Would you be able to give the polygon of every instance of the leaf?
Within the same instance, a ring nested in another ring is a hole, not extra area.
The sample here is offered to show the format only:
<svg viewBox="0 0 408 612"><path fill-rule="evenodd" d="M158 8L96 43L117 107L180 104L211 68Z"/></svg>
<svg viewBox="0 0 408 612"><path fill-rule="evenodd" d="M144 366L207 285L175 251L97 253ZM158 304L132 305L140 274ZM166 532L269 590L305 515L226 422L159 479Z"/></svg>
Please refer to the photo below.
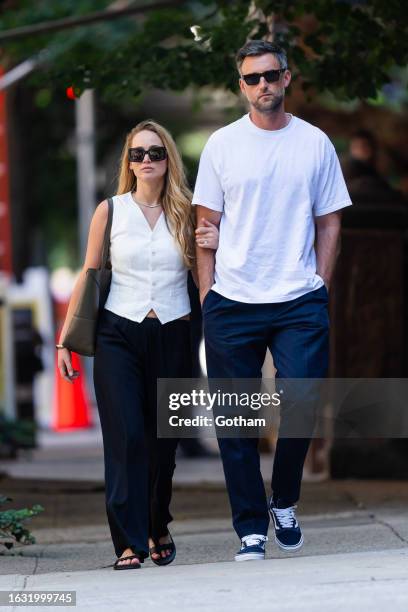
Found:
<svg viewBox="0 0 408 612"><path fill-rule="evenodd" d="M38 90L48 89L52 94L72 84L80 93L91 86L102 99L120 105L127 101L133 103L143 91L152 87L168 90L182 91L191 86L209 86L237 91L237 83L234 58L236 50L251 36L266 37L270 35L268 17L274 15L275 41L286 46L295 78L298 74L313 84L317 91L330 90L334 96L366 98L390 81L393 68L397 65L404 66L408 61L408 33L401 2L395 1L350 2L339 0L258 0L219 0L213 1L195 0L180 7L146 12L143 19L130 17L9 42L2 45L10 65L21 61L46 47L52 59L29 78L30 86ZM34 3L26 1L9 4L7 12L0 13L0 30L6 30L15 26L46 21L66 16L84 15L107 7L110 3L103 0L52 1L44 0ZM190 28L193 24L200 28L200 40L195 40Z"/></svg>

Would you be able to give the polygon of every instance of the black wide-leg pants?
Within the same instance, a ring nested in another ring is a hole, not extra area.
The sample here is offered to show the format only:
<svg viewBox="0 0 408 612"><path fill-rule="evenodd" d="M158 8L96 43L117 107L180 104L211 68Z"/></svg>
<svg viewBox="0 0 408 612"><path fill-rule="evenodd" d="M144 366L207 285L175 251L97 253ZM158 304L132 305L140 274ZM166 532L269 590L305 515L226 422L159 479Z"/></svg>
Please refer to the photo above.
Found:
<svg viewBox="0 0 408 612"><path fill-rule="evenodd" d="M157 378L191 378L190 321L179 319L163 324L156 318L146 318L139 324L103 308L98 322L94 363L94 384L103 437L105 469L106 510L115 551L118 558L128 546L143 558L148 557L148 536L152 537L157 543L158 538L168 533L167 525L172 519L169 509L172 491L172 478L175 467L176 439L157 438Z"/></svg>

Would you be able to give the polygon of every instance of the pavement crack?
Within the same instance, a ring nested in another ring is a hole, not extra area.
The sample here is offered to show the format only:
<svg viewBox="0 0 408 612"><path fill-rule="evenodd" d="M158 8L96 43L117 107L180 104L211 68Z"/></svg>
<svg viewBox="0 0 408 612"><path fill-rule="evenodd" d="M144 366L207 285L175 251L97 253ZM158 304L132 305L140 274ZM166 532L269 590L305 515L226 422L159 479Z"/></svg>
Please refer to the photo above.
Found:
<svg viewBox="0 0 408 612"><path fill-rule="evenodd" d="M371 514L376 523L382 525L386 527L403 543L408 546L408 540L401 535L395 528L395 527L386 521L379 518L377 518L375 514Z"/></svg>
<svg viewBox="0 0 408 612"><path fill-rule="evenodd" d="M404 577L380 578L372 576L364 579L350 580L345 580L327 581L317 583L323 585L330 585L351 584L361 584L373 582L379 582L377 583L388 582L406 582L408 579Z"/></svg>
<svg viewBox="0 0 408 612"><path fill-rule="evenodd" d="M38 555L35 556L35 563L32 575L34 575L38 572L37 571L39 564L39 560L42 558L45 551L44 548L43 548Z"/></svg>
<svg viewBox="0 0 408 612"><path fill-rule="evenodd" d="M363 502L358 500L356 496L349 490L344 490L345 496L348 500L350 502L359 510L367 510L367 508Z"/></svg>
<svg viewBox="0 0 408 612"><path fill-rule="evenodd" d="M361 501L356 498L351 491L347 490L346 494L350 501L355 504L358 509L362 510L362 509L370 511L370 516L376 524L382 525L389 529L401 542L408 546L408 540L401 535L391 524L377 517L375 513L369 510L365 504Z"/></svg>

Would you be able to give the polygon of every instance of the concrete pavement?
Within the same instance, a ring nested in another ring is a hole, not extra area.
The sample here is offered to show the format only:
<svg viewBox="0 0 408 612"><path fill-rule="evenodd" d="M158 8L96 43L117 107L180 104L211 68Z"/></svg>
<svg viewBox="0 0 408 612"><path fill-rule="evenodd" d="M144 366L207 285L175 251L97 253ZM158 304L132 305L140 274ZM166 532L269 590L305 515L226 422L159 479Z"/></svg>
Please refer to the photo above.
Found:
<svg viewBox="0 0 408 612"><path fill-rule="evenodd" d="M341 514L312 516L299 515L305 538L305 544L299 552L289 555L278 548L274 541L273 531L269 529L269 541L267 547L267 559L283 560L289 557L309 557L361 552L370 553L383 550L393 551L408 546L408 525L405 517L397 513L381 514L377 516L364 512L346 513ZM112 564L115 557L106 524L71 527L57 530L51 528L33 529L37 539L35 545L5 553L1 561L1 574L45 574L53 572L61 572L90 571L104 568ZM214 519L176 520L171 527L171 532L176 542L178 552L174 565L189 565L231 561L239 546L239 542L231 527L229 519ZM145 566L152 565L150 561L146 561Z"/></svg>
<svg viewBox="0 0 408 612"><path fill-rule="evenodd" d="M166 610L170 612L186 609L213 611L233 610L239 612L280 610L278 611L337 612L346 610L350 612L382 611L387 608L397 612L406 612L408 605L408 552L406 548L393 550L301 557L242 563L222 562L191 565L175 565L164 568L152 567L143 567L139 570L115 572L110 569L22 576L0 576L0 589L33 590L76 590L77 609L116 612L126 610Z"/></svg>
<svg viewBox="0 0 408 612"><path fill-rule="evenodd" d="M17 462L0 462L0 490L13 498L13 507L42 503L46 512L32 520L31 528L38 541L35 545L3 552L0 558L0 589L46 590L63 589L77 591L77 608L87 610L151 610L155 609L178 610L188 607L218 612L227 609L245 611L269 610L314 611L383 611L385 605L400 612L408 610L408 523L407 519L408 483L392 481L330 481L318 483L304 483L298 513L305 537L305 546L298 552L287 555L278 549L270 528L266 562L236 563L230 562L240 543L231 528L229 508L219 459L199 460L178 459L172 509L175 520L170 527L178 550L176 561L168 568L157 568L148 559L140 571L114 572L111 567L114 557L105 515L103 484L101 480L102 452L97 432L83 432L62 438L46 434L42 448L24 456ZM272 457L263 456L263 472L267 482L270 475Z"/></svg>

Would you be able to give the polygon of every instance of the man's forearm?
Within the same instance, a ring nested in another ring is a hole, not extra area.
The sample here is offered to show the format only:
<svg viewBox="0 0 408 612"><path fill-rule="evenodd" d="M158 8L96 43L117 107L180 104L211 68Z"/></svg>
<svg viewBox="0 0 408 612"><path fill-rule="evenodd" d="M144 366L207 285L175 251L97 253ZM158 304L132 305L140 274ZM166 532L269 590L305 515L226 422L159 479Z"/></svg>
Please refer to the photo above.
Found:
<svg viewBox="0 0 408 612"><path fill-rule="evenodd" d="M196 248L197 270L199 284L200 300L202 305L205 296L211 288L214 282L215 256L215 250L206 248L202 248L197 245ZM197 226L200 227L204 221L206 219L218 227L220 226L221 213L207 208L198 204L196 209L197 219Z"/></svg>
<svg viewBox="0 0 408 612"><path fill-rule="evenodd" d="M215 251L211 249L207 249L199 247L196 247L197 267L197 271L199 283L200 299L201 303L213 284L214 280L215 256Z"/></svg>
<svg viewBox="0 0 408 612"><path fill-rule="evenodd" d="M333 213L326 216L326 219L318 218L316 225L316 245L315 243L317 273L322 277L327 287L329 287L332 278L336 263L340 250L340 239L341 224L340 215Z"/></svg>

